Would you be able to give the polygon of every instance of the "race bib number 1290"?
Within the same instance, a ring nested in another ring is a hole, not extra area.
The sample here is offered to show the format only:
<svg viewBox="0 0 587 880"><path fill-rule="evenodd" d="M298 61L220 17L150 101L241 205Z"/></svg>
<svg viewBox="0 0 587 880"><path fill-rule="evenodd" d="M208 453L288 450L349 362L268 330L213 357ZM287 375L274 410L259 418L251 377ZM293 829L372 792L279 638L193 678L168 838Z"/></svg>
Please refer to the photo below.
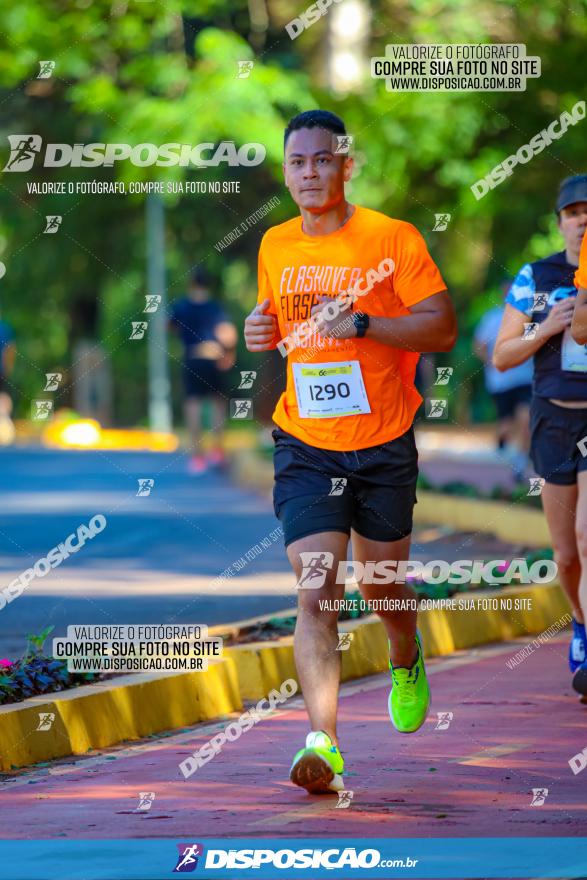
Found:
<svg viewBox="0 0 587 880"><path fill-rule="evenodd" d="M293 374L300 418L331 418L371 413L365 389L359 361L307 364L292 363Z"/></svg>

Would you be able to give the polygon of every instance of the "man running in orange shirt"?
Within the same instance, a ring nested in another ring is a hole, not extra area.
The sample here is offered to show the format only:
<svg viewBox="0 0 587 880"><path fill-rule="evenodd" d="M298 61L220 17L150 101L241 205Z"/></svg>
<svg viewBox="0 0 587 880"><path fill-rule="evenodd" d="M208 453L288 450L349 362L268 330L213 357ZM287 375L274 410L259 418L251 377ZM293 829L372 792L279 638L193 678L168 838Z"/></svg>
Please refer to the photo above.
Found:
<svg viewBox="0 0 587 880"><path fill-rule="evenodd" d="M418 231L412 225L347 202L344 189L352 174L353 160L343 150L348 140L343 121L330 112L317 110L298 114L285 130L284 180L302 215L268 230L259 249L259 303L244 323L247 350L260 353L277 347L288 356L287 385L275 408L275 511L283 526L288 557L298 580L298 615L295 636L295 660L311 725L305 746L295 756L289 778L310 792L342 790L344 762L338 747L336 723L340 669L336 601L344 596L344 578L337 578L338 563L346 561L350 536L354 562L408 561L418 467L412 422L422 399L413 385L419 352L449 351L456 341L456 318L445 284ZM379 613L388 635L392 684L389 702L390 719L397 730L407 733L417 730L426 719L430 696L416 621L416 593L405 583L405 564L392 584L359 584L365 601L393 599Z"/></svg>

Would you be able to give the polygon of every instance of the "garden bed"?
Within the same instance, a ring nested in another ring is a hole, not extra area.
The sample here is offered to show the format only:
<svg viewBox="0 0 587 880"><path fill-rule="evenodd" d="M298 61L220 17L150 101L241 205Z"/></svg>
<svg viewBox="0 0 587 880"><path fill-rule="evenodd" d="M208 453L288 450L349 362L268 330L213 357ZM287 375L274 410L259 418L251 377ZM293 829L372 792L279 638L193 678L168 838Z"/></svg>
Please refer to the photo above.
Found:
<svg viewBox="0 0 587 880"><path fill-rule="evenodd" d="M93 673L68 673L66 661L47 656L44 652L44 642L55 627L48 627L40 635L27 635L27 646L22 656L14 661L7 658L0 659L0 705L22 702L30 697L67 690L99 680L103 680L107 676Z"/></svg>

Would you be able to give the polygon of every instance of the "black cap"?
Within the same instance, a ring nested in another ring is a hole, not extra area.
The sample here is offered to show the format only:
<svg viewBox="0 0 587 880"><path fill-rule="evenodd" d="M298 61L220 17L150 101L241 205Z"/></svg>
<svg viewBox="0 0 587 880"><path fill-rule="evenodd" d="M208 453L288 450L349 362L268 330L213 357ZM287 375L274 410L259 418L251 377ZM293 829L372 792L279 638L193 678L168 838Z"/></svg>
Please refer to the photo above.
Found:
<svg viewBox="0 0 587 880"><path fill-rule="evenodd" d="M558 213L564 208L576 202L587 202L587 175L586 174L569 177L562 181L559 187L559 191L556 204L556 212Z"/></svg>

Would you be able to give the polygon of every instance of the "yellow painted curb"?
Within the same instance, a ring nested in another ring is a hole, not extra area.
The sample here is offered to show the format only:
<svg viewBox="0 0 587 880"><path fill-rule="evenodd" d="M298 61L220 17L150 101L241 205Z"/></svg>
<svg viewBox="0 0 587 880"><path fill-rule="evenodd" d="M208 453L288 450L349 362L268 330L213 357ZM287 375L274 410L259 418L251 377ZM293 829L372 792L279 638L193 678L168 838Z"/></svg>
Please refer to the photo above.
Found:
<svg viewBox="0 0 587 880"><path fill-rule="evenodd" d="M506 542L521 541L530 547L543 547L552 545L545 517L541 510L527 508L522 503L457 497L435 492L418 490L417 494L418 502L414 509L414 521L420 525L442 525L451 527L461 531L487 533L492 534Z"/></svg>
<svg viewBox="0 0 587 880"><path fill-rule="evenodd" d="M166 673L129 675L63 692L29 699L21 703L0 707L0 766L3 770L73 754L83 754L93 748L103 748L125 740L136 740L152 733L184 726L211 719L242 709L236 662L229 657L210 664L206 671L187 673ZM40 714L46 715L45 724L50 723L49 729L41 729Z"/></svg>
<svg viewBox="0 0 587 880"><path fill-rule="evenodd" d="M273 642L253 643L226 649L223 658L203 672L130 675L53 695L33 698L18 704L0 707L0 765L3 770L105 747L127 740L134 740L165 730L171 730L243 711L243 701L258 701L289 678L297 679L293 653L293 637L289 637ZM427 656L447 655L454 651L543 631L569 613L569 607L562 589L556 584L459 594L454 601L486 603L488 607L471 610L423 610L418 617ZM378 618L372 617L338 624L340 629L353 634L348 650L341 651L343 682L387 670L388 658L386 633ZM40 729L40 713L54 717L48 730ZM530 608L521 609L522 600L530 599Z"/></svg>

